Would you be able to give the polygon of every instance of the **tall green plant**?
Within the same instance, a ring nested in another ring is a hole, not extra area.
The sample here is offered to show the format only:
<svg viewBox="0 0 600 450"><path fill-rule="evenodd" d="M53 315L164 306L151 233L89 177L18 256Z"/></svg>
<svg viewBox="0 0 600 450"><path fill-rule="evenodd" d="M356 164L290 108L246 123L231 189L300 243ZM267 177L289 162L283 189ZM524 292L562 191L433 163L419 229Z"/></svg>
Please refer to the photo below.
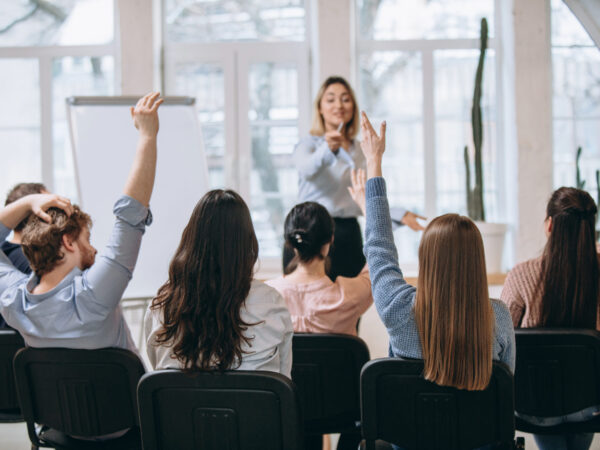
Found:
<svg viewBox="0 0 600 450"><path fill-rule="evenodd" d="M482 146L483 136L481 106L482 84L485 55L487 48L488 30L487 19L481 18L480 45L480 54L475 79L475 84L473 98L473 103L471 113L473 141L475 149L474 154L474 162L475 182L473 187L471 187L471 161L467 146L464 150L464 156L466 172L466 182L467 204L468 215L474 220L485 221L485 212L483 198Z"/></svg>
<svg viewBox="0 0 600 450"><path fill-rule="evenodd" d="M585 184L585 180L582 180L581 177L580 164L580 160L582 153L582 148L580 145L577 149L576 156L576 187L579 189L584 189Z"/></svg>

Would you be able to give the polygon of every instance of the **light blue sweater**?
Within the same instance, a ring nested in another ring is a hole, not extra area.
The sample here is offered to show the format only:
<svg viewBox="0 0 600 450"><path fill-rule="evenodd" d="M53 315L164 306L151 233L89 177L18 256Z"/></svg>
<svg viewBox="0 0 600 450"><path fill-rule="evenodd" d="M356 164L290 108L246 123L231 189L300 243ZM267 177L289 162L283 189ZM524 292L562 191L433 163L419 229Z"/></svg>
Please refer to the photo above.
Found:
<svg viewBox="0 0 600 450"><path fill-rule="evenodd" d="M369 267L375 306L387 330L390 340L390 351L393 356L422 359L421 345L414 314L414 305L416 288L406 282L399 266L397 252L394 242L385 182L382 177L368 179L366 187L366 242L364 250ZM495 316L495 335L493 353L493 358L508 365L513 373L515 368L515 339L511 316L506 306L498 300L491 300Z"/></svg>

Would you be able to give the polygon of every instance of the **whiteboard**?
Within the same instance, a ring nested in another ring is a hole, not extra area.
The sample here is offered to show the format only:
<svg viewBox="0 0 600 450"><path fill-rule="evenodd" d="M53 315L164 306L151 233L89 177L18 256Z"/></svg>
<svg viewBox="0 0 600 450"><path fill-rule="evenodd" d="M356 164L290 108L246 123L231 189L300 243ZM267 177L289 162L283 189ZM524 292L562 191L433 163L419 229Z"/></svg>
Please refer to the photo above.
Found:
<svg viewBox="0 0 600 450"><path fill-rule="evenodd" d="M156 179L150 205L153 216L153 224L146 228L133 278L124 294L125 298L152 297L168 278L168 266L178 246L182 233L197 202L208 189L208 172L200 127L194 105L195 99L187 97L167 97L159 109L159 125ZM109 239L115 219L111 209L122 192L136 152L138 133L133 124L129 108L137 103L138 97L71 97L66 100L80 207L92 217L91 241L100 256Z"/></svg>

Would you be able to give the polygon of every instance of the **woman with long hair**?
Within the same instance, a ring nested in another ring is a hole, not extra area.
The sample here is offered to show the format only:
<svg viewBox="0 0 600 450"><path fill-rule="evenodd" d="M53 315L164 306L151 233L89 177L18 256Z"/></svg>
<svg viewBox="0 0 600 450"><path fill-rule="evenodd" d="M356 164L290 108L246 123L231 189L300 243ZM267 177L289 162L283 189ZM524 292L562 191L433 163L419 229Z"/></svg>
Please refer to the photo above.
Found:
<svg viewBox="0 0 600 450"><path fill-rule="evenodd" d="M334 219L335 225L334 243L330 250L330 266L327 274L334 282L337 276L354 277L360 273L365 263L361 230L356 218L362 213L349 194L348 189L351 185L351 169L365 169L365 160L356 139L359 129L359 110L353 89L343 77L331 76L324 81L319 90L315 99L313 111L313 120L309 136L305 137L299 141L294 150L293 160L299 174L299 202L313 201L322 204ZM419 216L398 207L394 215L397 220L415 230L424 229L416 220ZM293 259L294 254L288 247L284 247L283 268Z"/></svg>
<svg viewBox="0 0 600 450"><path fill-rule="evenodd" d="M600 330L598 307L600 296L600 271L595 239L595 219L598 209L591 196L583 190L563 186L552 194L546 209L545 230L547 241L542 256L520 263L509 272L500 298L509 306L514 326L523 328L536 327L560 327L594 329ZM539 447L543 449L557 448L588 449L593 439L592 432L568 435L534 435ZM592 407L566 418L548 418L522 417L539 425L554 425L563 421L580 421L592 419L600 409Z"/></svg>
<svg viewBox="0 0 600 450"><path fill-rule="evenodd" d="M381 127L380 137L374 130L364 112L362 119L362 148L367 161L366 208L366 237L365 252L371 273L374 303L390 337L390 351L393 356L424 359L424 377L437 384L469 390L483 390L488 386L492 371L492 360L502 361L514 372L515 358L514 332L509 312L505 305L489 298L485 260L482 239L477 227L469 218L452 213L435 218L424 231L419 249L419 274L417 288L407 284L399 266L394 242L385 181L382 176L382 159L385 148L385 121Z"/></svg>
<svg viewBox="0 0 600 450"><path fill-rule="evenodd" d="M333 242L335 223L324 206L314 202L304 202L293 207L286 217L284 228L285 244L294 255L283 276L266 283L278 290L285 299L291 314L294 331L301 332L357 334L356 326L359 318L372 303L371 286L368 269L365 264L357 277L350 278L339 276L333 282L326 274L329 250Z"/></svg>
<svg viewBox="0 0 600 450"><path fill-rule="evenodd" d="M168 281L159 289L148 310L145 319L148 357L154 369L179 368L190 371L239 369L244 370L268 370L291 376L291 341L293 331L290 316L283 299L276 290L253 278L253 270L258 257L258 244L247 205L236 192L229 190L213 190L204 195L196 206L184 231L178 248L170 264Z"/></svg>

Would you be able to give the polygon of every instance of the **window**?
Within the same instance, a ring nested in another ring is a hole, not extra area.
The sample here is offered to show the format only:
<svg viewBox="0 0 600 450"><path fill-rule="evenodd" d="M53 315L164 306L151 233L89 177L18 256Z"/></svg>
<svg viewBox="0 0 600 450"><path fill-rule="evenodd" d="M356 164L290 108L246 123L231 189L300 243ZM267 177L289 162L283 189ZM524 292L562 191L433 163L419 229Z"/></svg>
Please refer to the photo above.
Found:
<svg viewBox="0 0 600 450"><path fill-rule="evenodd" d="M384 119L388 122L387 159L384 170L388 184L390 203L431 217L448 212L466 213L466 193L464 148L467 144L472 153L471 110L475 75L479 54L480 20L485 17L488 23L488 47L484 66L482 106L483 123L483 160L486 221L498 221L504 216L501 204L501 159L497 153L499 134L496 130L498 122L497 72L495 41L495 2L491 0L357 0L358 40L358 72L360 104L377 124ZM401 227L395 234L400 261L416 262L420 235Z"/></svg>
<svg viewBox="0 0 600 450"><path fill-rule="evenodd" d="M284 217L297 199L297 176L291 158L294 146L299 139L299 129L307 130L310 101L308 88L309 70L308 45L306 41L307 15L304 0L204 1L190 2L165 0L163 6L165 62L165 91L167 95L185 95L195 97L208 161L211 188L231 188L237 190L249 204L260 247L261 269L267 266L280 267Z"/></svg>
<svg viewBox="0 0 600 450"><path fill-rule="evenodd" d="M0 106L0 158L9 160L10 169L0 180L0 195L4 195L17 182L42 180L51 190L77 199L72 158L66 120L65 98L74 95L109 95L115 92L115 61L113 0L49 0L42 2L1 2L0 7L0 96L3 100Z"/></svg>
<svg viewBox="0 0 600 450"><path fill-rule="evenodd" d="M580 163L581 177L585 182L585 187L596 200L596 185L595 171L600 169L600 52L576 18L562 1L552 0L552 47L553 81L554 188L576 185L576 170L575 166L577 147L583 148Z"/></svg>

